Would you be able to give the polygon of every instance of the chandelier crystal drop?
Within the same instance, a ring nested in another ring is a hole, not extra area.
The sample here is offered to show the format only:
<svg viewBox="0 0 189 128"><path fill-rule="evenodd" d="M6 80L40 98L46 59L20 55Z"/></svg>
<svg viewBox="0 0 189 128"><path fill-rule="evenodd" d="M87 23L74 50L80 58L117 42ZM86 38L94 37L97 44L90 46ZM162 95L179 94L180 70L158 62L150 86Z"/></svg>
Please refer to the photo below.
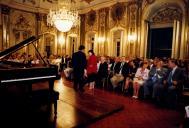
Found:
<svg viewBox="0 0 189 128"><path fill-rule="evenodd" d="M55 7L51 8L49 14L47 16L47 24L53 26L55 26L59 31L64 32L68 32L72 27L77 25L79 23L79 19L78 12L76 8L75 3L71 0L59 0L58 3L59 4Z"/></svg>

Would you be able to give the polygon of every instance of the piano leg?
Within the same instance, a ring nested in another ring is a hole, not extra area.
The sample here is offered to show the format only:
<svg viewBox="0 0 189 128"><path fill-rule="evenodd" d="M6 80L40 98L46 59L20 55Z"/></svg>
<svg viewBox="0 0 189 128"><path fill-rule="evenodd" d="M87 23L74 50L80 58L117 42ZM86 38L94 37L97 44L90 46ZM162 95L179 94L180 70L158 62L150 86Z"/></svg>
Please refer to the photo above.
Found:
<svg viewBox="0 0 189 128"><path fill-rule="evenodd" d="M55 117L54 115L55 119L57 116L57 101L59 98L59 92L55 91L54 90L53 95L52 99L53 97L54 109L54 113Z"/></svg>
<svg viewBox="0 0 189 128"><path fill-rule="evenodd" d="M54 116L56 119L57 115L57 100L55 100L54 103Z"/></svg>
<svg viewBox="0 0 189 128"><path fill-rule="evenodd" d="M54 80L49 80L49 91L52 93L54 90Z"/></svg>
<svg viewBox="0 0 189 128"><path fill-rule="evenodd" d="M50 95L54 105L54 111L55 119L57 116L57 101L59 98L59 92L55 91L54 90L54 80L49 80L49 87Z"/></svg>

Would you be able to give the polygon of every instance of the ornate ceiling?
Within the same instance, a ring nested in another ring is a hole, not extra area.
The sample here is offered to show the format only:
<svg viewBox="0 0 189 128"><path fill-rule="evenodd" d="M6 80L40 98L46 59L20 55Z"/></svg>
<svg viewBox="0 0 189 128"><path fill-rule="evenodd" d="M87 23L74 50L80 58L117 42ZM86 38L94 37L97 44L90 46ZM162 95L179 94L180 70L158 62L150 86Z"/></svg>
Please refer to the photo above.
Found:
<svg viewBox="0 0 189 128"><path fill-rule="evenodd" d="M47 12L49 8L56 5L58 1L59 0L0 0L0 4L4 4L12 7L35 12L38 11L43 12ZM128 1L134 1L132 0L71 0L74 1L76 4L78 9L79 9L81 13L85 10L89 10L97 8L105 7L113 4L117 2Z"/></svg>

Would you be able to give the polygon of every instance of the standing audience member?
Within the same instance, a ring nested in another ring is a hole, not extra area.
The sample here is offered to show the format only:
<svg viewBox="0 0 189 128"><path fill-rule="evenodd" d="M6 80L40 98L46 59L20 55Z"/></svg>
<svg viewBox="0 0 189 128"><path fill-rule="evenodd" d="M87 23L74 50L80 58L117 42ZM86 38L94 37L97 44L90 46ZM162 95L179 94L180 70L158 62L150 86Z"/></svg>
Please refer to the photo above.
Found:
<svg viewBox="0 0 189 128"><path fill-rule="evenodd" d="M86 74L84 74L86 67L87 62L85 53L84 52L85 47L82 45L80 45L79 50L79 51L74 53L72 56L73 71L74 79L74 90L77 91L78 89L78 87L81 92L85 91L84 90L83 88L84 86L84 75ZM78 86L79 84L79 87Z"/></svg>
<svg viewBox="0 0 189 128"><path fill-rule="evenodd" d="M89 50L88 52L89 54L89 58L87 62L87 72L88 80L87 80L89 84L89 89L93 89L95 85L95 81L97 72L97 57L95 55L93 50Z"/></svg>

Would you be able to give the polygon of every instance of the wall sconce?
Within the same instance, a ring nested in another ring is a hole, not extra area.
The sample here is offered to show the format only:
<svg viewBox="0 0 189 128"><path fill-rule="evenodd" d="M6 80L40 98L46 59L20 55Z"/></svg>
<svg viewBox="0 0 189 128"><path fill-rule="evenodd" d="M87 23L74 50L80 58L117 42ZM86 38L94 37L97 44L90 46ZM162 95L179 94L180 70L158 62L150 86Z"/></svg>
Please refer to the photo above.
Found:
<svg viewBox="0 0 189 128"><path fill-rule="evenodd" d="M105 41L105 37L99 37L98 40L99 43L101 43Z"/></svg>
<svg viewBox="0 0 189 128"><path fill-rule="evenodd" d="M134 43L135 42L137 38L136 34L130 34L132 35L128 35L128 41L132 43Z"/></svg>
<svg viewBox="0 0 189 128"><path fill-rule="evenodd" d="M59 33L58 42L61 46L62 45L65 43L65 40L62 32L60 35Z"/></svg>

